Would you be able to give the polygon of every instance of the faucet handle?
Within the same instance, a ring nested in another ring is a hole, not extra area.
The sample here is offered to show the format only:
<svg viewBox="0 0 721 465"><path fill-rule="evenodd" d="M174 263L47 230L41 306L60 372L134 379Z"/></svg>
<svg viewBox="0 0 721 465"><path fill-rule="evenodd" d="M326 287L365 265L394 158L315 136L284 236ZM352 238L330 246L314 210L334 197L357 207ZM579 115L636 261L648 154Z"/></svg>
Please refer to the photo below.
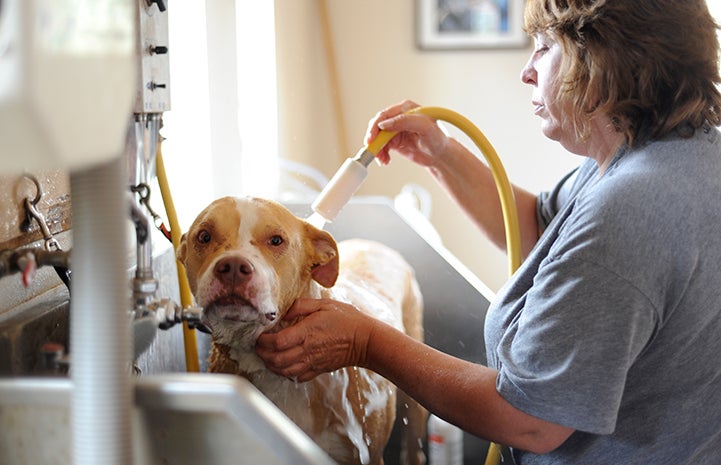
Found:
<svg viewBox="0 0 721 465"><path fill-rule="evenodd" d="M189 328L198 330L205 333L210 334L210 330L206 325L202 323L202 319L203 307L191 306L184 308L169 299L162 298L154 302L149 305L149 309L154 312L160 329L166 330L172 327L177 323L186 322Z"/></svg>
<svg viewBox="0 0 721 465"><path fill-rule="evenodd" d="M211 329L202 322L202 318L203 308L195 306L183 308L181 319L187 323L189 328L197 330L207 334L211 334L212 333Z"/></svg>

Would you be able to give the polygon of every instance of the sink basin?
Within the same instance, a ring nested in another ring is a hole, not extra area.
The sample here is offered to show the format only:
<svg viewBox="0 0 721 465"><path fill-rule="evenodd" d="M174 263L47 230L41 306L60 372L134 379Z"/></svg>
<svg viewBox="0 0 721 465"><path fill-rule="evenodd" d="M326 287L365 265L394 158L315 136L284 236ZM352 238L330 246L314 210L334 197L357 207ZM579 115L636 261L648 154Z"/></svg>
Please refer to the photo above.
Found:
<svg viewBox="0 0 721 465"><path fill-rule="evenodd" d="M235 376L202 374L171 374L134 378L135 405L132 415L133 464L138 465L172 464L177 465L234 465L238 463L277 465L289 464L310 465L333 465L333 461L294 424L246 380ZM27 463L53 465L66 465L72 462L70 430L72 382L67 378L17 378L0 380L0 463L14 464Z"/></svg>
<svg viewBox="0 0 721 465"><path fill-rule="evenodd" d="M69 344L69 302L67 292L60 287L55 290L44 295L40 302L31 301L13 310L12 314L6 315L0 323L0 376L38 375L47 374L53 369L46 364L42 349L44 344L49 343L57 344L67 348Z"/></svg>

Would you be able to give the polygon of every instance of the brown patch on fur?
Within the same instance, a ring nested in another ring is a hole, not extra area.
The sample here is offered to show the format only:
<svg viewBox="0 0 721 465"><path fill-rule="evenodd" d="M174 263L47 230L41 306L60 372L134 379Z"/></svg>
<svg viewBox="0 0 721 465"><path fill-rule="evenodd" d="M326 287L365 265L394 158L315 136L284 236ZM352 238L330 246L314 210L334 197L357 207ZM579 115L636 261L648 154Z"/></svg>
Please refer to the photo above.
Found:
<svg viewBox="0 0 721 465"><path fill-rule="evenodd" d="M218 344L213 344L208 358L209 366L209 371L213 373L218 373L240 375L241 371L237 362L232 359L229 354L230 352L230 346Z"/></svg>

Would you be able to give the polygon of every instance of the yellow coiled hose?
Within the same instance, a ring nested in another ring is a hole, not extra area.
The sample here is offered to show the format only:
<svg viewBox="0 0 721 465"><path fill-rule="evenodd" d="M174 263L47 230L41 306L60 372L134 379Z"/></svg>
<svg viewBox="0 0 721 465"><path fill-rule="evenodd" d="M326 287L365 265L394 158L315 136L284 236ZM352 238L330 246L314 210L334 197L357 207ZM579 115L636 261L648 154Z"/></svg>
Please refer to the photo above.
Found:
<svg viewBox="0 0 721 465"><path fill-rule="evenodd" d="M419 107L409 111L408 114L418 113L452 124L464 132L475 144L481 151L489 164L497 189L501 204L506 238L506 246L509 264L509 277L517 270L521 263L521 253L520 230L517 210L511 185L504 168L495 150L483 133L469 120L460 114L446 108L430 107ZM393 137L396 133L388 131L381 131L375 139L367 146L367 150L376 155Z"/></svg>
<svg viewBox="0 0 721 465"><path fill-rule="evenodd" d="M162 138L161 137L157 147L156 162L156 166L157 176L166 213L170 227L171 237L174 251L177 251L182 233L177 217L177 213L174 206L163 161L161 145L162 145ZM189 328L187 322L183 322L183 331L184 349L187 372L199 372L199 361L196 336L195 331ZM176 265L180 291L181 306L185 308L193 305L193 297L182 263L176 259Z"/></svg>
<svg viewBox="0 0 721 465"><path fill-rule="evenodd" d="M483 133L469 120L463 116L451 110L440 107L419 107L407 112L411 114L418 113L452 124L464 132L475 144L481 151L485 157L491 170L501 203L506 239L506 244L509 266L509 277L517 270L521 263L521 252L520 229L517 210L512 188L504 168L495 150ZM391 139L396 133L382 130L375 139L368 145L367 150L376 155ZM497 465L501 458L501 447L497 444L491 443L488 450L485 465Z"/></svg>

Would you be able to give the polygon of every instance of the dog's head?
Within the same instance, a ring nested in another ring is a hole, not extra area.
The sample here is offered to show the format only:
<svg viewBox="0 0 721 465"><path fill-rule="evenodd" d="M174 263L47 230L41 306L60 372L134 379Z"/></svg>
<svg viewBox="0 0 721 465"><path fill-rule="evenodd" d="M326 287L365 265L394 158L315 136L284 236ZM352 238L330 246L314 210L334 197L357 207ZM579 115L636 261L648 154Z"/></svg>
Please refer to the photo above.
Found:
<svg viewBox="0 0 721 465"><path fill-rule="evenodd" d="M238 334L252 344L260 333L273 326L279 321L296 298L307 295L313 280L325 287L331 287L337 279L339 262L336 242L330 234L295 216L280 204L265 199L224 197L213 202L198 215L187 233L182 236L177 253L178 259L183 263L190 286L198 304L204 308L204 323L211 327L215 338L224 334L237 340Z"/></svg>

